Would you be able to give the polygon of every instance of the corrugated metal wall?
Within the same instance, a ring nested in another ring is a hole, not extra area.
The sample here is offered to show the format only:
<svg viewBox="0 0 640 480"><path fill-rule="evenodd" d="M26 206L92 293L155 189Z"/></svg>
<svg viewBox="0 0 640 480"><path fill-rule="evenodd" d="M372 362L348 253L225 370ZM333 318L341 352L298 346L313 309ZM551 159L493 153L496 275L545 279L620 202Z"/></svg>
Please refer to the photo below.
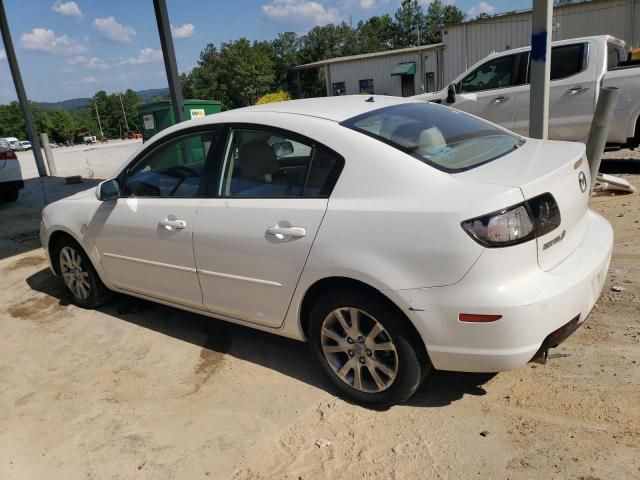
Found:
<svg viewBox="0 0 640 480"><path fill-rule="evenodd" d="M443 30L443 41L446 47L443 53L444 73L444 83L447 84L473 64L495 51L502 51L529 45L531 37L531 12L516 14L449 26ZM594 0L594 1L554 8L553 26L554 24L553 40L559 40L592 35L609 34L625 40L627 47L640 48L640 0Z"/></svg>
<svg viewBox="0 0 640 480"><path fill-rule="evenodd" d="M421 89L424 82L420 73L420 56L417 51L412 52L339 62L328 65L330 82L327 82L327 95L332 95L332 83L345 82L346 94L359 94L359 80L374 79L374 90L376 94L401 96L401 76L390 76L392 72L398 63L409 62L416 62L416 74L414 78L415 94L422 93ZM438 70L437 49L432 48L422 51L424 72L434 72L436 81L436 88L442 88L438 79Z"/></svg>

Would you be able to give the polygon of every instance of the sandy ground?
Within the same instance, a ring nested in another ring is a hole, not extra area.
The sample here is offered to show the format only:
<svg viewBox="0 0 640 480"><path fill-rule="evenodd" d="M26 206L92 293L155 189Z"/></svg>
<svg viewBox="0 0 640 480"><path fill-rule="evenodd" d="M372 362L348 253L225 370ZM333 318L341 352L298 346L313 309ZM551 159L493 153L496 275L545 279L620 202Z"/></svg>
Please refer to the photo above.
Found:
<svg viewBox="0 0 640 480"><path fill-rule="evenodd" d="M0 217L5 225L0 236L0 479L213 479L454 478L534 478L629 479L640 477L640 194L594 197L591 207L605 215L614 226L617 244L604 292L588 322L552 354L547 366L531 365L495 376L437 372L408 403L385 411L371 411L341 400L313 363L305 344L121 296L99 311L84 311L68 304L58 283L52 278L36 240L27 235L36 229L42 184L34 179L16 206L0 206ZM610 161L603 168L610 173L632 172L622 175L640 187L640 160ZM65 196L77 189L52 178L43 185L51 196ZM616 152L609 157L623 159L627 152ZM625 288L619 294L610 290L613 285Z"/></svg>

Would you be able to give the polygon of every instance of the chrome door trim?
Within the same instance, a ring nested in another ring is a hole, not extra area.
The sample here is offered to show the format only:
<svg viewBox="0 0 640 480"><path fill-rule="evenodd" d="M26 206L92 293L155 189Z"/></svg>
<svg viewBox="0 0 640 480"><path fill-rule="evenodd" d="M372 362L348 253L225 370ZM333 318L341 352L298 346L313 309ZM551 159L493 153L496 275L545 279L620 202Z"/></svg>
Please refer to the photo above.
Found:
<svg viewBox="0 0 640 480"><path fill-rule="evenodd" d="M164 268L168 268L188 272L195 273L196 269L194 268L181 266L148 260L120 255L111 253L104 252L101 256L122 260L145 264Z"/></svg>
<svg viewBox="0 0 640 480"><path fill-rule="evenodd" d="M199 269L196 271L200 274L233 280L241 281L276 287L282 287L282 284L277 282L260 279L229 274Z"/></svg>

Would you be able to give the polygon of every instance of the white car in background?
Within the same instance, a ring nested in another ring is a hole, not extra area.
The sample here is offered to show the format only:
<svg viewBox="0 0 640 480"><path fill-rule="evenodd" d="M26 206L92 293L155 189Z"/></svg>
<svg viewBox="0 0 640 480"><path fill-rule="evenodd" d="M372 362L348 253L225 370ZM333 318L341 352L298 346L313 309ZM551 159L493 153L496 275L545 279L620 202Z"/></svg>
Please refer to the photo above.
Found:
<svg viewBox="0 0 640 480"><path fill-rule="evenodd" d="M19 141L16 146L16 150L21 151L26 151L31 149L32 147L31 142L29 141Z"/></svg>
<svg viewBox="0 0 640 480"><path fill-rule="evenodd" d="M15 152L11 147L6 139L0 139L0 202L13 202L17 200L19 196L19 191L24 187L24 183L22 176L20 164Z"/></svg>
<svg viewBox="0 0 640 480"><path fill-rule="evenodd" d="M465 113L439 105L392 97L358 95L293 101L246 108L184 122L155 135L108 180L92 189L49 205L42 212L41 239L52 266L76 304L89 308L100 306L112 290L309 342L320 366L338 388L362 404L386 406L409 399L432 369L491 372L515 368L543 356L585 321L602 290L612 251L613 231L605 219L588 209L590 178L583 144L527 139Z"/></svg>

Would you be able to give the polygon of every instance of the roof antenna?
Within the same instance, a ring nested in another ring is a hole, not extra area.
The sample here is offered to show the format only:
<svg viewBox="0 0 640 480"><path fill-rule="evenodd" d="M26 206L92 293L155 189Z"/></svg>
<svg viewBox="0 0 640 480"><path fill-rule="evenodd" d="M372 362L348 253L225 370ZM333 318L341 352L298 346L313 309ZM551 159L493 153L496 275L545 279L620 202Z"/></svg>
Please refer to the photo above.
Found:
<svg viewBox="0 0 640 480"><path fill-rule="evenodd" d="M375 101L373 96L369 97L366 101L365 99L365 102L373 103Z"/></svg>

